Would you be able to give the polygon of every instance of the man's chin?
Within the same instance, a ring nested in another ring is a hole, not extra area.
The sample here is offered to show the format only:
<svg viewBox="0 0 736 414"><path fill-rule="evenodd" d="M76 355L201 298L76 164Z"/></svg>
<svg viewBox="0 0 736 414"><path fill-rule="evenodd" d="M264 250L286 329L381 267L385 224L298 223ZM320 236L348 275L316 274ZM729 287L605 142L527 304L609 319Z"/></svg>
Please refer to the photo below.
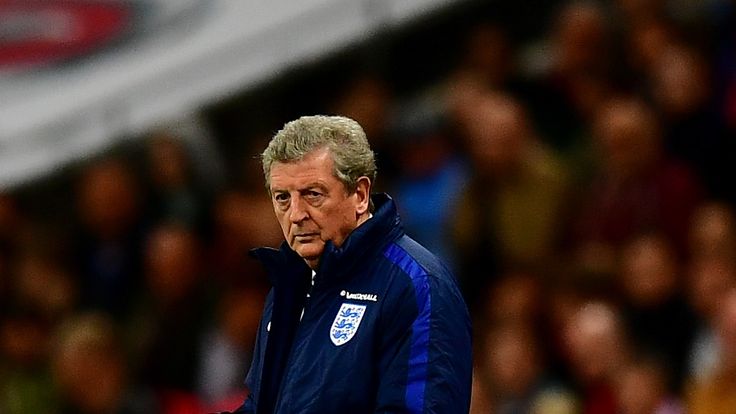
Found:
<svg viewBox="0 0 736 414"><path fill-rule="evenodd" d="M308 265L308 266L314 270L317 266L319 261L320 255L308 254L303 254L299 252L297 252L303 259Z"/></svg>
<svg viewBox="0 0 736 414"><path fill-rule="evenodd" d="M315 246L305 246L295 246L294 250L306 261L309 262L318 260L321 254L322 254L323 248L318 248Z"/></svg>

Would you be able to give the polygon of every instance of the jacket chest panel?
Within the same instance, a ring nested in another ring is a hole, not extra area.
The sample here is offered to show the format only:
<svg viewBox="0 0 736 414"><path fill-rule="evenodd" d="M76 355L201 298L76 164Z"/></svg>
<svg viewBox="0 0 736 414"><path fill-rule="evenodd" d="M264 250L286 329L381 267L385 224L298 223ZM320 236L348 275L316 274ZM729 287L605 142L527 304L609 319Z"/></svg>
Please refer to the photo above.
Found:
<svg viewBox="0 0 736 414"><path fill-rule="evenodd" d="M333 401L349 405L351 400L364 403L366 389L373 386L372 381L376 355L375 344L382 301L382 294L371 290L367 278L358 283L349 283L321 291L317 285L306 306L291 349L282 386L288 384L287 388L282 388L281 403L300 405L299 400L320 401L320 405L329 404ZM305 388L320 389L319 395L304 396L291 392ZM288 407L287 411L297 407Z"/></svg>

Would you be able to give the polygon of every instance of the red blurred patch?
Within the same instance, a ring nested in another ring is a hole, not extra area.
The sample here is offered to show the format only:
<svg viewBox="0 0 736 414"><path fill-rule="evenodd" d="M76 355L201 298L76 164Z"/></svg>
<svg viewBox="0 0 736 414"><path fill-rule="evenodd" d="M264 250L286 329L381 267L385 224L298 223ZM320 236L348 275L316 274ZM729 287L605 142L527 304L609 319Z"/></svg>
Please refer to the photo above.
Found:
<svg viewBox="0 0 736 414"><path fill-rule="evenodd" d="M0 0L0 70L16 70L48 65L72 58L90 54L119 39L129 32L134 16L132 5L124 1L62 0Z"/></svg>

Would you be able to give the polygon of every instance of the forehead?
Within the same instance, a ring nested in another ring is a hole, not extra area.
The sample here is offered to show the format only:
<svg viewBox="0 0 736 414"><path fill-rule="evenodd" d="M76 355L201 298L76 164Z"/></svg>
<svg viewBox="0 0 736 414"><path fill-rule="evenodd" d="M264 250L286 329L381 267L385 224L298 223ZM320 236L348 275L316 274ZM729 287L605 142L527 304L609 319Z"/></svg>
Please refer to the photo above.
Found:
<svg viewBox="0 0 736 414"><path fill-rule="evenodd" d="M339 180L334 176L334 163L330 152L326 149L320 149L309 153L300 160L291 162L277 162L273 163L270 173L270 187L272 190L277 189L288 189L294 187L299 187L319 183L326 185L339 184Z"/></svg>

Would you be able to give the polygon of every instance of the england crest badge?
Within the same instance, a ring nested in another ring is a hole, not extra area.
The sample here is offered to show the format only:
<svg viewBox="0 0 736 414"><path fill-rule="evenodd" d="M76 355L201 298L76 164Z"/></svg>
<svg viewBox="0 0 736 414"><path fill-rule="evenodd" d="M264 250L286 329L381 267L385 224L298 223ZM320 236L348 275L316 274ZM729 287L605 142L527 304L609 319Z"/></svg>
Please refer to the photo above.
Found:
<svg viewBox="0 0 736 414"><path fill-rule="evenodd" d="M343 303L340 308L334 320L330 330L330 339L336 346L340 346L351 340L355 334L360 324L366 309L366 305L359 305L347 303Z"/></svg>

